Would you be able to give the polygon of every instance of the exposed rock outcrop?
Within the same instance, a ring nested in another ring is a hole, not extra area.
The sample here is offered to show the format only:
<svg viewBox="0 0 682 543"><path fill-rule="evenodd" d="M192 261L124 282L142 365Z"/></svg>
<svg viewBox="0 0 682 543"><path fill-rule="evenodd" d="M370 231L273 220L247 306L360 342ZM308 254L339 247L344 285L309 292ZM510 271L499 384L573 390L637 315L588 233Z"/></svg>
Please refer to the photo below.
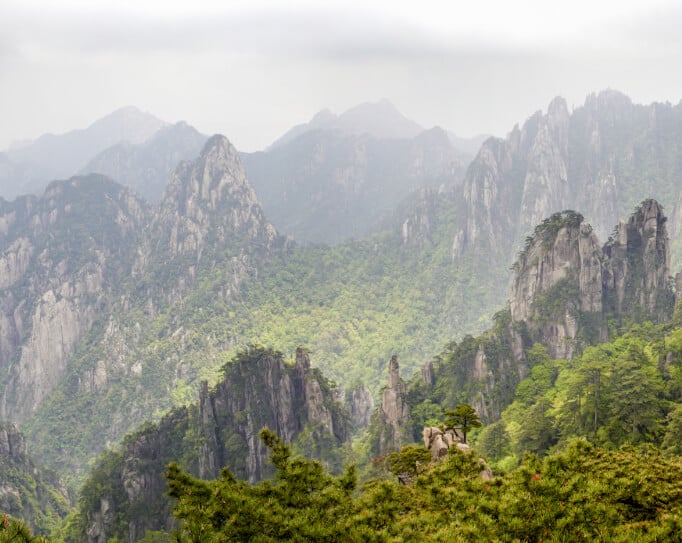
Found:
<svg viewBox="0 0 682 543"><path fill-rule="evenodd" d="M616 228L614 238L605 245L604 250L610 261L609 274L606 280L607 287L615 291L615 313L629 313L640 318L649 317L656 322L661 322L671 317L672 293L670 275L670 248L665 216L662 207L654 200L649 199L641 203L627 222L620 222Z"/></svg>
<svg viewBox="0 0 682 543"><path fill-rule="evenodd" d="M302 349L297 350L294 365L285 362L281 354L267 350L253 348L226 366L224 378L213 390L203 383L198 404L174 410L157 424L149 425L126 439L121 455L95 469L109 470L107 477L122 484L123 494L112 491L100 496L96 506L80 510L86 521L84 539L92 543L105 541L115 536L124 538L132 543L144 535L146 530L172 529L174 524L164 476L167 463L173 461L180 462L191 474L206 479L216 478L223 467L227 466L239 477L255 482L271 474L272 468L268 461L268 451L259 438L259 432L264 426L272 429L286 442L317 458L329 453L328 447L337 447L349 437L348 416L335 398L335 391L316 369L311 368L308 354ZM126 523L122 524L116 520L118 513L125 512ZM88 481L83 492L89 492L90 485L97 485L97 481Z"/></svg>
<svg viewBox="0 0 682 543"><path fill-rule="evenodd" d="M486 141L468 169L463 182L464 209L460 212L453 239L453 256L486 251L505 261L512 261L518 243L541 219L564 209L578 209L585 215L599 238L604 240L619 217L628 214L637 203L646 198L656 198L673 212L673 234L682 231L682 210L677 168L670 166L670 157L679 151L665 142L674 141L682 122L682 106L667 104L635 105L626 95L610 90L588 96L583 105L569 112L565 100L556 97L550 104L546 113L539 112L530 117L521 128L515 127L505 139L492 138Z"/></svg>
<svg viewBox="0 0 682 543"><path fill-rule="evenodd" d="M670 277L670 257L669 242L662 208L655 200L645 200L628 221L619 223L615 236L601 248L593 231L580 214L567 211L553 215L538 226L514 266L515 274L510 293L510 306L512 321L526 324L533 340L544 344L553 358L569 358L584 345L607 340L607 318L663 321L671 318L674 298Z"/></svg>
<svg viewBox="0 0 682 543"><path fill-rule="evenodd" d="M398 450L407 442L411 441L410 428L410 413L407 401L407 387L400 377L399 364L396 356L393 356L389 363L389 372L388 385L383 389L381 403L377 408L373 417L374 429L376 436L376 441L374 453L378 456L389 452Z"/></svg>
<svg viewBox="0 0 682 543"><path fill-rule="evenodd" d="M605 259L596 236L581 215L571 212L552 215L537 227L534 236L515 264L515 273L510 293L510 308L513 321L526 323L533 337L547 346L551 356L559 358L571 358L576 348L575 342L581 315L597 315L597 325L602 326L603 272ZM605 340L606 329L597 329L596 334L599 339Z"/></svg>
<svg viewBox="0 0 682 543"><path fill-rule="evenodd" d="M449 428L445 430L437 427L425 427L422 432L424 445L431 453L432 462L438 462L444 459L448 455L456 451L465 453L469 453L471 449L464 441L464 436L458 430ZM480 475L483 480L492 480L494 477L491 468L482 457L477 460L481 467Z"/></svg>
<svg viewBox="0 0 682 543"><path fill-rule="evenodd" d="M31 414L64 376L71 356L77 344L88 332L96 319L111 303L122 277L129 275L134 248L148 215L144 203L122 187L100 176L89 176L51 183L42 198L24 197L12 202L0 201L0 341L0 367L10 376L1 394L0 415L19 422Z"/></svg>

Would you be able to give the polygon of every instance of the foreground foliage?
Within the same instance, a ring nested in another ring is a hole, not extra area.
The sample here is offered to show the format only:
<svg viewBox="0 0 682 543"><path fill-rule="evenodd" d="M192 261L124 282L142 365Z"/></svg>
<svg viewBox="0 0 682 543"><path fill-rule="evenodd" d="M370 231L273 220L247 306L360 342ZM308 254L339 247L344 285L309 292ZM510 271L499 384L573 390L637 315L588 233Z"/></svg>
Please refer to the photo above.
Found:
<svg viewBox="0 0 682 543"><path fill-rule="evenodd" d="M542 459L528 454L520 467L491 481L484 481L480 476L481 465L475 453L452 452L442 463L424 467L410 485L401 485L392 480L382 479L367 484L357 492L353 468L340 477L329 476L318 462L291 457L290 450L272 432L265 430L260 435L272 452L272 460L277 469L276 479L252 485L236 480L227 469L220 479L208 482L194 479L172 464L168 473L170 494L178 500L174 514L182 522L178 535L181 541L369 541L386 542L409 541L678 541L682 532L682 463L679 458L665 458L657 449L625 447L613 452L598 448L583 440L572 441L564 451Z"/></svg>

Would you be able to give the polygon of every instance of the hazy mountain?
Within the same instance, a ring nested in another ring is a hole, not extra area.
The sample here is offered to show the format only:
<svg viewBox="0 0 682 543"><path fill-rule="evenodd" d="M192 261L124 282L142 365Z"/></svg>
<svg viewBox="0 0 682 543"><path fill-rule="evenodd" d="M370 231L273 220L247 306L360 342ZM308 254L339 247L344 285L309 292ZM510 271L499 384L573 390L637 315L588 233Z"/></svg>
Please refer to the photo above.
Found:
<svg viewBox="0 0 682 543"><path fill-rule="evenodd" d="M265 212L279 230L291 235L298 241L335 243L350 238L361 238L378 229L401 201L412 192L422 188L452 187L458 185L469 159L468 155L453 147L446 132L439 128L433 128L410 138L380 138L368 135L354 135L335 130L318 129L306 132L267 151L243 155L246 171L256 190Z"/></svg>
<svg viewBox="0 0 682 543"><path fill-rule="evenodd" d="M191 160L199 154L208 137L199 133L196 129L184 122L180 122L160 129L148 139L140 143L123 142L106 149L91 159L82 170L83 173L97 173L105 175L136 191L151 203L158 203L177 164L184 160Z"/></svg>
<svg viewBox="0 0 682 543"><path fill-rule="evenodd" d="M51 180L67 178L77 173L93 157L105 149L121 142L140 143L146 140L166 124L152 115L131 106L120 109L96 121L86 128L74 130L63 134L44 134L34 141L6 151L7 158L15 165L13 172L9 172L7 178L0 178L3 198L11 198L19 194L41 192Z"/></svg>
<svg viewBox="0 0 682 543"><path fill-rule="evenodd" d="M148 412L171 407L178 398L167 393L182 382L188 394L198 383L199 378L216 370L216 356L234 343L229 331L196 335L195 327L209 316L208 302L226 305L235 300L249 276L257 275L263 260L279 252L285 244L265 218L240 163L236 149L222 136L213 136L196 159L181 163L174 171L159 208L149 209L140 197L115 182L96 174L53 183L42 197L26 196L11 202L1 201L2 249L0 256L0 365L3 369L2 414L10 420L23 422L37 456L52 465L68 466L72 474L83 466L83 461L148 417ZM170 341L167 349L158 350L158 341ZM55 448L52 436L61 435L59 448Z"/></svg>
<svg viewBox="0 0 682 543"><path fill-rule="evenodd" d="M425 129L400 113L390 101L383 99L378 102L361 104L350 109L338 116L327 109L320 111L312 118L310 122L295 126L274 142L267 150L271 150L287 143L307 132L318 130L337 131L344 135L360 135L367 134L381 139L396 138L413 138Z"/></svg>
<svg viewBox="0 0 682 543"><path fill-rule="evenodd" d="M467 171L463 184L464 207L453 242L453 256L458 257L467 253L488 251L510 261L522 237L536 224L553 213L565 209L581 209L601 239L606 239L619 218L627 216L640 201L654 196L670 213L682 192L682 105L660 104L636 105L626 96L613 90L588 96L584 105L570 112L563 98L554 99L545 114L537 112L520 127L516 126L505 139L491 138L486 141ZM674 238L681 229L678 224L672 224L671 231Z"/></svg>
<svg viewBox="0 0 682 543"><path fill-rule="evenodd" d="M2 483L2 491L0 495L0 509L3 515L21 519L27 522L33 533L48 535L51 529L70 512L71 500L64 483L56 473L38 466L31 457L24 437L12 423L0 422L0 479Z"/></svg>
<svg viewBox="0 0 682 543"><path fill-rule="evenodd" d="M448 137L455 148L471 155L472 157L476 155L483 143L491 136L486 134L477 135L467 138L458 136L453 133L448 131Z"/></svg>

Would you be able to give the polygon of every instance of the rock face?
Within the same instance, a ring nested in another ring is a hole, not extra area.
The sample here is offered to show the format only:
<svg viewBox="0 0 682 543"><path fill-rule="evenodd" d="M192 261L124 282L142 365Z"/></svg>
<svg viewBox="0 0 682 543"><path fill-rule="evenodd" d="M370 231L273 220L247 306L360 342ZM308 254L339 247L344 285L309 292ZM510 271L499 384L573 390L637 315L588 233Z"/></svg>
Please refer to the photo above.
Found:
<svg viewBox="0 0 682 543"><path fill-rule="evenodd" d="M453 147L446 132L438 127L408 138L389 138L375 137L365 133L348 135L338 131L323 129L305 132L290 141L264 152L243 155L246 171L256 190L266 213L279 230L302 242L335 243L350 238L360 238L381 228L399 204L416 190L458 187L470 156Z"/></svg>
<svg viewBox="0 0 682 543"><path fill-rule="evenodd" d="M662 207L654 200L649 199L643 202L627 222L620 222L616 228L614 238L605 245L604 250L610 261L610 273L606 280L607 286L615 291L615 312L620 313L631 313L640 318L648 316L658 323L670 318L671 289L670 280L670 248L665 216Z"/></svg>
<svg viewBox="0 0 682 543"><path fill-rule="evenodd" d="M375 452L377 456L398 450L407 442L411 441L410 426L410 413L407 401L407 391L405 383L400 379L399 364L396 356L393 356L389 363L389 372L388 385L382 390L382 400L375 413L374 420L376 439Z"/></svg>
<svg viewBox="0 0 682 543"><path fill-rule="evenodd" d="M361 384L346 392L345 404L351 419L351 425L354 430L358 430L366 428L369 424L374 410L374 401L371 393L368 388Z"/></svg>
<svg viewBox="0 0 682 543"><path fill-rule="evenodd" d="M122 187L100 176L87 176L51 184L42 198L24 197L10 203L0 200L0 342L0 366L9 378L2 392L0 410L2 417L21 422L38 406L65 374L70 357L79 341L85 336L100 313L109 307L121 279L130 273L135 246L148 213L144 203Z"/></svg>
<svg viewBox="0 0 682 543"><path fill-rule="evenodd" d="M670 258L669 241L662 208L655 200L645 200L627 222L620 222L615 231L617 235L601 248L592 228L584 222L582 216L573 212L556 213L540 224L514 266L515 274L510 294L510 306L512 321L526 324L533 340L543 343L553 358L569 358L583 345L607 340L607 318L663 321L671 318L674 300L670 276Z"/></svg>
<svg viewBox="0 0 682 543"><path fill-rule="evenodd" d="M672 207L680 208L679 167L671 164L669 156L679 156L679 146L673 142L682 125L682 105L654 104L646 106L633 104L628 97L614 91L606 91L588 97L583 105L569 112L564 100L558 97L552 101L546 113L537 112L520 127L515 127L504 140L493 138L486 141L468 169L463 182L464 205L453 239L453 256L458 257L468 253L487 251L508 262L512 260L517 242L545 217L565 209L578 209L583 213L600 239L605 239L619 217L627 215L644 198L655 198L673 212L673 235L681 230L682 213Z"/></svg>
<svg viewBox="0 0 682 543"><path fill-rule="evenodd" d="M79 512L85 520L84 540L100 543L115 536L124 538L132 543L144 535L145 531L173 528L173 519L164 476L167 463L177 461L196 476L209 479L217 477L224 466L228 466L239 477L255 482L270 474L272 469L267 462L267 450L258 437L259 430L266 426L276 432L287 442L317 457L325 453L325 446L338 447L348 436L347 415L335 398L335 392L317 370L311 368L309 357L303 349L297 349L295 365L287 364L279 353L253 348L225 367L225 379L211 390L204 384L197 405L174 410L156 425L149 425L138 433L127 438L123 450L116 459L95 468L95 472L108 469L107 480L120 481L124 492L117 491L115 486L108 492L101 493L96 502ZM84 486L84 494L97 485L96 476Z"/></svg>
<svg viewBox="0 0 682 543"><path fill-rule="evenodd" d="M130 188L145 198L150 203L155 204L159 202L176 167L182 161L191 160L199 155L208 138L186 123L182 122L161 128L147 140L141 143L122 142L106 149L91 159L83 169L83 173L98 173L109 177Z"/></svg>
<svg viewBox="0 0 682 543"><path fill-rule="evenodd" d="M15 426L9 423L0 423L0 509L3 513L26 521L34 533L47 534L54 524L64 518L70 509L69 496L63 482L54 474L37 466L29 456L24 438Z"/></svg>
<svg viewBox="0 0 682 543"><path fill-rule="evenodd" d="M515 265L515 273L510 294L510 309L513 322L525 322L533 335L546 346L553 358L571 358L576 347L576 339L581 315L596 316L598 325L602 327L603 275L605 259L596 236L589 225L584 223L581 215L569 211L552 216L536 228L534 237ZM598 339L605 340L606 328L595 331Z"/></svg>

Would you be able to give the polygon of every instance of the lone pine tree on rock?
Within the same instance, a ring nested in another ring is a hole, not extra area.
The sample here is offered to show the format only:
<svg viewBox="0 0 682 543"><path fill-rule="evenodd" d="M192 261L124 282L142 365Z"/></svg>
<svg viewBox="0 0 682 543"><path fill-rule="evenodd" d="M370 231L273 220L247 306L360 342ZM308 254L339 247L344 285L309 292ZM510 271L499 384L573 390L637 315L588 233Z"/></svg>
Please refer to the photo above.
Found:
<svg viewBox="0 0 682 543"><path fill-rule="evenodd" d="M470 404L460 404L455 409L446 411L445 414L446 418L444 423L445 429L453 428L454 429L459 429L463 434L463 438L465 445L467 442L467 433L474 428L480 428L482 424L476 411Z"/></svg>

